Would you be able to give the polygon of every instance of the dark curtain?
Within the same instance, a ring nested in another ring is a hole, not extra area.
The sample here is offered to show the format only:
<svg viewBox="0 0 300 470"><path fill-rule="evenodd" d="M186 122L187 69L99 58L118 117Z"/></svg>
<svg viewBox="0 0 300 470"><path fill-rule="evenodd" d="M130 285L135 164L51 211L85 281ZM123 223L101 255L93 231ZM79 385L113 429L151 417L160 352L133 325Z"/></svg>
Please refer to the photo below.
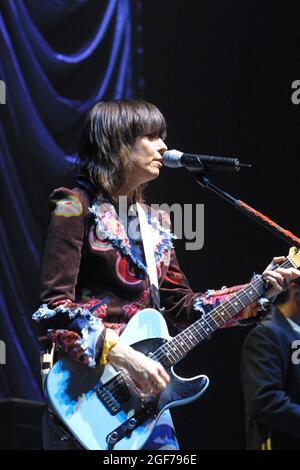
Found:
<svg viewBox="0 0 300 470"><path fill-rule="evenodd" d="M142 49L140 39L141 30L138 0L0 0L0 78L6 84L6 104L0 104L1 216L0 241L1 273L1 296L0 339L6 343L6 365L0 365L0 397L12 396L38 400L42 399L39 375L39 347L30 316L37 305L37 289L40 258L48 220L47 203L49 194L55 186L72 184L78 134L85 112L96 102L103 99L138 96L142 90L141 63Z"/></svg>

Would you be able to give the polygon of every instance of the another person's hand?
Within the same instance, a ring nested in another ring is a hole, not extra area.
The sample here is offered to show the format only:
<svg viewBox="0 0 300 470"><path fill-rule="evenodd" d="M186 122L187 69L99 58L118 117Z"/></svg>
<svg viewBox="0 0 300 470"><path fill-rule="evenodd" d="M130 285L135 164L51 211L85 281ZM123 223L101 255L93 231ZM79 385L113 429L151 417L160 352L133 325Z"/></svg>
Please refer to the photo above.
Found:
<svg viewBox="0 0 300 470"><path fill-rule="evenodd" d="M109 363L114 366L124 369L128 372L143 396L155 396L166 387L170 380L169 376L162 365L127 345L119 341L110 351L107 358Z"/></svg>
<svg viewBox="0 0 300 470"><path fill-rule="evenodd" d="M300 276L300 270L293 268L283 268L279 267L274 270L271 269L276 265L282 264L286 257L281 257L274 257L271 263L267 267L263 273L263 277L269 287L264 296L269 299L276 296L285 290L286 290L290 282L295 278Z"/></svg>

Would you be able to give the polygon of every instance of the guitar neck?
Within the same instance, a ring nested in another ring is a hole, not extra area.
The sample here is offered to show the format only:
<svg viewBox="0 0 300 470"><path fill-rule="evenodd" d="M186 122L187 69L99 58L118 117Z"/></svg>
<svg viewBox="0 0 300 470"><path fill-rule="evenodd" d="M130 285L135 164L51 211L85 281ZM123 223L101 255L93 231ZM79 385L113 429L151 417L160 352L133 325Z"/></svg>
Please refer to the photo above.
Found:
<svg viewBox="0 0 300 470"><path fill-rule="evenodd" d="M171 340L165 343L161 346L153 353L152 358L158 361L166 367L170 367L179 361L191 350L202 341L210 336L215 331L225 325L228 321L234 317L246 307L259 298L265 293L265 286L264 281L261 275L256 275L251 283L234 295L228 300L224 302L215 308L209 313L205 313L202 317L177 335ZM294 265L288 257L280 267L286 268L293 267Z"/></svg>

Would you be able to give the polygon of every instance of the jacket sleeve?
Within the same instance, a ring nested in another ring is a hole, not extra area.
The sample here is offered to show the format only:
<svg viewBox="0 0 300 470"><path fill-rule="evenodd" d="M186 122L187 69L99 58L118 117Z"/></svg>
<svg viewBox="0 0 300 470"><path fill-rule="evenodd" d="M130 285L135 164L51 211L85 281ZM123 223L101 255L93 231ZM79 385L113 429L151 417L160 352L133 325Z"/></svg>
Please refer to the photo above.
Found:
<svg viewBox="0 0 300 470"><path fill-rule="evenodd" d="M167 272L160 287L161 299L161 305L165 308L167 316L176 328L184 328L198 319L204 314L209 312L240 290L245 285L240 285L229 288L225 288L218 290L209 290L205 293L194 293L189 285L186 277L180 268L177 259L174 248L172 248L171 257L169 267ZM242 312L225 324L224 327L233 326L239 324Z"/></svg>
<svg viewBox="0 0 300 470"><path fill-rule="evenodd" d="M41 338L50 340L56 343L69 355L92 366L96 364L100 356L105 337L105 328L100 319L92 316L89 311L75 304L75 291L81 260L81 254L87 227L89 199L84 191L76 188L72 190L65 188L59 188L54 191L50 197L51 218L46 239L41 268L39 292L41 307L33 314L33 319L37 322Z"/></svg>
<svg viewBox="0 0 300 470"><path fill-rule="evenodd" d="M70 299L73 303L75 300L75 289L81 261L81 254L88 214L88 200L81 191L72 190L65 188L58 188L50 195L50 205L51 217L46 239L41 267L39 292L40 302L53 305L60 301Z"/></svg>
<svg viewBox="0 0 300 470"><path fill-rule="evenodd" d="M251 419L266 427L271 430L276 430L289 435L292 435L298 439L300 438L300 405L294 401L288 394L285 389L286 373L286 361L290 360L289 351L283 351L283 347L275 333L269 328L262 324L253 329L247 337L242 350L241 371L241 376L247 411Z"/></svg>

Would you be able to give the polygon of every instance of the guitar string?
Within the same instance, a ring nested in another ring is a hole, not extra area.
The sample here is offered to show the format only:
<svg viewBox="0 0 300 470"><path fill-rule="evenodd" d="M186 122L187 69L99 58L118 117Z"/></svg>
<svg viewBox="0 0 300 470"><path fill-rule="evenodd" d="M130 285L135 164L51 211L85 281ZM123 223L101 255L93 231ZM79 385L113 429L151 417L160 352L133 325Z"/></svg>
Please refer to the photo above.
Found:
<svg viewBox="0 0 300 470"><path fill-rule="evenodd" d="M241 308L237 311L235 310L233 315L229 314L224 304L228 303L232 305L232 297L230 302L226 301L211 312L202 316L202 317L184 330L172 340L166 344L163 345L155 351L154 355L156 360L160 360L162 356L159 355L159 351L160 349L163 356L166 352L172 355L172 350L170 350L173 344L176 348L176 343L178 343L178 340L189 340L192 344L193 348L199 342L197 336L200 336L201 340L206 338L210 334L215 331L216 328L212 325L212 321L218 325L218 328L224 324L242 310ZM246 304L250 304L255 298L249 302L249 297L243 293L239 292L239 298L237 293L236 296L235 301L239 300L242 305ZM224 309L228 317L225 322L220 312L222 312ZM217 321L217 316L222 318L222 322L220 325ZM248 286L243 289L248 289L254 286L252 282L252 286ZM204 322L208 325L209 328L205 329ZM175 359L179 359L178 358L175 353ZM240 297L242 293L243 297ZM196 334L196 337L193 335Z"/></svg>
<svg viewBox="0 0 300 470"><path fill-rule="evenodd" d="M253 288L258 294L258 296L262 294L255 288L260 286L256 285L261 283L261 276L257 282L253 281L240 292L235 295L230 299L214 309L213 312L204 315L198 320L168 343L160 347L154 354L156 360L161 360L162 356L167 354L168 360L170 355L177 360L183 355L179 348L180 355L176 355L176 349L178 352L178 339L182 340L189 339L193 348L199 341L197 336L200 336L200 341L204 339L217 329L210 323L215 322L219 327L223 325L218 325L217 318L222 319L224 325L225 324L224 319L220 313L223 309L227 314L228 318L226 322L237 314L243 309L240 309L232 314L229 314L226 308L226 303L236 310L233 306L233 301L237 302L238 301L244 306L244 301L247 306L258 297L253 298L248 295L249 290L251 295ZM290 260L286 260L280 267L286 267L291 264ZM209 328L204 329L204 321L209 327ZM183 342L181 341L185 355L187 351L184 348ZM188 337L186 330L190 333ZM171 346L173 346L173 355L172 352ZM190 346L187 350L191 350ZM161 354L159 351L160 348Z"/></svg>

